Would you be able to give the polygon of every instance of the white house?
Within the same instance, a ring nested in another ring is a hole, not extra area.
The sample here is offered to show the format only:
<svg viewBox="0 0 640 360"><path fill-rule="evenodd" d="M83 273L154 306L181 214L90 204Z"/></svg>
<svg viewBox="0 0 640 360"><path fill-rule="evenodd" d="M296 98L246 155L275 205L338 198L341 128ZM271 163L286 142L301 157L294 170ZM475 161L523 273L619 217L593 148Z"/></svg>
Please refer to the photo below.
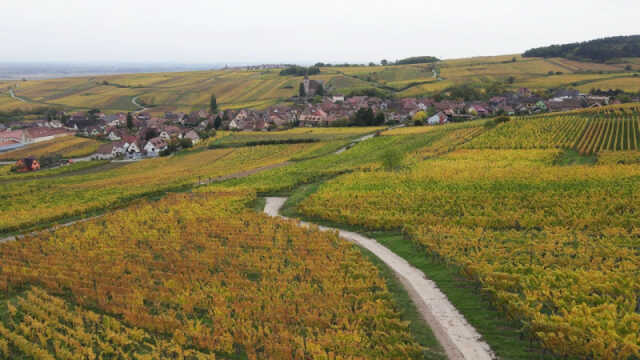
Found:
<svg viewBox="0 0 640 360"><path fill-rule="evenodd" d="M108 160L113 158L113 144L111 143L107 143L109 144L105 144L101 145L93 156L93 159L100 160Z"/></svg>
<svg viewBox="0 0 640 360"><path fill-rule="evenodd" d="M427 123L430 125L436 125L443 124L449 121L448 120L447 116L442 112L439 112L433 116L429 118L428 117Z"/></svg>
<svg viewBox="0 0 640 360"><path fill-rule="evenodd" d="M144 147L144 149L148 156L159 156L161 152L167 149L167 144L164 140L159 137L156 137L149 140Z"/></svg>
<svg viewBox="0 0 640 360"><path fill-rule="evenodd" d="M119 133L113 130L111 131L110 131L107 138L111 141L118 141L122 139L122 138Z"/></svg>

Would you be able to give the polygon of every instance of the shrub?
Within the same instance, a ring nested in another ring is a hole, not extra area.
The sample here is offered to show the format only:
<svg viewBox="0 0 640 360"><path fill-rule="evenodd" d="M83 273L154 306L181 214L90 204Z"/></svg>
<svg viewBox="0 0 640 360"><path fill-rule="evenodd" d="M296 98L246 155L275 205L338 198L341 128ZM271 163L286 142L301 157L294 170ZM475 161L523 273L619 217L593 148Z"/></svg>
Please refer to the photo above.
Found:
<svg viewBox="0 0 640 360"><path fill-rule="evenodd" d="M394 171L402 167L404 159L404 155L399 149L393 148L388 148L382 155L382 164L385 171Z"/></svg>

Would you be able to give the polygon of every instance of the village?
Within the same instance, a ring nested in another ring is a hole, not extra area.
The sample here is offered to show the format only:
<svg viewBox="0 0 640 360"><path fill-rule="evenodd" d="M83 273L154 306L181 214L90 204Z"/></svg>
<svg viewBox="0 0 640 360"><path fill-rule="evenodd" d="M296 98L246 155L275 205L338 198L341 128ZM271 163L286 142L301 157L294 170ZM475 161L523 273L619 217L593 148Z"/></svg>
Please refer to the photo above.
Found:
<svg viewBox="0 0 640 360"><path fill-rule="evenodd" d="M168 154L179 149L194 146L218 130L243 131L275 131L298 127L322 127L388 125L430 126L494 116L518 116L602 106L616 103L611 97L604 95L587 95L571 89L556 90L550 99L544 99L525 88L499 96L491 97L488 101L436 100L432 98L417 98L383 99L378 97L333 95L323 96L325 92L323 82L305 79L301 86L303 96L292 98L290 104L273 106L265 110L246 109L213 111L203 110L189 112L167 112L153 116L149 110L130 113L105 114L96 109L88 112L59 112L45 120L12 123L7 127L0 124L0 152L10 151L29 144L50 140L57 137L74 135L98 139L105 142L90 158L94 160L121 159L134 160Z"/></svg>

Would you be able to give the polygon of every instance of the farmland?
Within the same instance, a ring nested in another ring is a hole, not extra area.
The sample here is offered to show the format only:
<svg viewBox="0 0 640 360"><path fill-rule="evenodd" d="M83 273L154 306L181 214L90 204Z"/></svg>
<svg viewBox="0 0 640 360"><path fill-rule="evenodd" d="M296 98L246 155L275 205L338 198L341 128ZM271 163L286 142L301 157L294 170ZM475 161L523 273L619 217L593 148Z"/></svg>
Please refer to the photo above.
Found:
<svg viewBox="0 0 640 360"><path fill-rule="evenodd" d="M137 97L141 103L153 106L153 111L158 113L169 110L188 111L207 107L210 95L215 94L222 109L252 108L261 109L286 101L297 93L302 77L279 75L279 69L263 70L218 70L168 73L132 74L10 82L2 85L6 89L13 86L15 94L28 102L12 99L7 91L0 94L0 111L48 106L61 107L72 110L83 110L98 108L107 112L130 111L138 109L131 101ZM326 67L321 69L321 73L310 78L325 81L329 92L344 93L365 89L376 89L401 97L411 97L432 95L454 85L471 84L478 86L493 82L503 82L511 89L526 87L538 90L568 86L576 87L582 91L588 91L592 88L617 88L628 91L638 91L638 79L632 71L625 70L627 64L636 59L624 59L628 63L606 64L579 62L557 58L523 58L518 55L445 60L434 64L379 66ZM507 83L508 78L513 78L513 82Z"/></svg>
<svg viewBox="0 0 640 360"><path fill-rule="evenodd" d="M534 340L558 354L586 358L628 359L638 352L640 341L636 330L640 321L636 312L636 295L640 287L638 281L637 222L638 167L615 165L560 167L552 165L560 150L459 150L446 156L420 162L404 173L360 172L341 176L324 184L298 207L306 216L373 229L387 230L404 228L415 247L427 257L458 267L464 276L479 283L485 293L490 294L493 302L507 317L521 322L524 331Z"/></svg>
<svg viewBox="0 0 640 360"><path fill-rule="evenodd" d="M0 154L0 160L12 160L19 159L31 156L38 158L45 155L59 155L70 158L87 156L93 154L101 144L100 142L92 139L70 136L65 136L47 141L31 144L16 150Z"/></svg>
<svg viewBox="0 0 640 360"><path fill-rule="evenodd" d="M387 358L442 359L438 345L420 340L414 329L416 319L406 319L406 308L398 308L397 293L378 269L353 245L330 233L298 227L294 222L269 218L253 210L261 195L291 195L287 215L367 233L426 272L502 359L635 359L640 355L639 278L640 135L637 103L563 113L516 117L500 123L490 119L435 126L413 126L388 130L377 128L297 129L275 133L221 132L211 143L231 147L207 150L208 144L168 157L103 169L52 169L49 177L16 179L9 173L1 177L0 229L7 233L103 213L102 217L0 245L0 311L1 353L8 357L28 357L38 353L61 359L68 352L138 355L233 358ZM377 131L381 134L336 154L336 150L363 135ZM318 140L310 143L253 146L252 142L308 140Z"/></svg>
<svg viewBox="0 0 640 360"><path fill-rule="evenodd" d="M211 358L326 358L330 356L373 358L416 358L424 351L412 338L405 324L398 320L386 286L373 265L364 259L354 246L342 241L334 234L305 230L290 222L276 221L242 208L252 194L230 192L202 193L171 196L156 203L143 203L77 227L61 229L53 233L3 245L0 249L3 267L0 271L0 289L8 291L30 284L40 286L2 305L11 316L0 324L3 339L0 348L6 357L35 355L41 358L61 358L70 353L106 356L117 354L127 357L149 348L158 356L184 356L189 359L202 358L201 351ZM48 295L45 291L57 296L66 295L82 307L71 308L64 300ZM121 321L89 311L84 306L117 316ZM156 225L147 231L140 231L152 223Z"/></svg>
<svg viewBox="0 0 640 360"><path fill-rule="evenodd" d="M4 200L0 206L0 232L10 232L71 218L86 216L93 213L122 206L139 197L192 186L197 182L285 162L295 155L303 155L307 149L312 149L314 143L293 145L261 146L259 147L190 152L183 155L167 158L160 158L133 163L104 171L61 177L38 179L31 179L21 182L0 183L0 189Z"/></svg>
<svg viewBox="0 0 640 360"><path fill-rule="evenodd" d="M557 115L546 115L529 118L517 118L507 123L499 125L495 130L476 139L469 144L469 148L489 148L498 149L519 148L523 149L544 148L567 148L574 149L583 154L590 154L602 151L615 151L638 150L640 139L640 121L638 108L634 106L620 108L616 111L607 112L606 108L602 110L587 110Z"/></svg>

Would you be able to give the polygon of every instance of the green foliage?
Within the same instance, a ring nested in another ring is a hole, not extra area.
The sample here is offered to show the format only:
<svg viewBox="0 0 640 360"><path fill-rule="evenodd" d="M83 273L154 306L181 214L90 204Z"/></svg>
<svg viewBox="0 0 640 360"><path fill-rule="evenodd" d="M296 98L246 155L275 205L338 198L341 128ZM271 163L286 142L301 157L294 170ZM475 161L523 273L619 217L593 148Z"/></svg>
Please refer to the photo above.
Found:
<svg viewBox="0 0 640 360"><path fill-rule="evenodd" d="M574 43L535 48L527 51L523 54L523 57L559 57L577 60L587 60L599 62L603 62L614 59L629 57L640 57L640 35L632 36L621 36L598 39L579 43Z"/></svg>
<svg viewBox="0 0 640 360"><path fill-rule="evenodd" d="M429 56L419 56L417 57L411 57L399 60L395 63L398 65L417 64L429 63L432 63L440 61L437 57Z"/></svg>
<svg viewBox="0 0 640 360"><path fill-rule="evenodd" d="M398 149L393 147L389 147L382 155L382 162L383 168L387 171L394 171L399 169L403 166L404 158L404 154Z"/></svg>
<svg viewBox="0 0 640 360"><path fill-rule="evenodd" d="M320 68L315 66L307 68L306 67L296 66L292 66L282 70L280 73L281 76L308 76L315 75L320 73Z"/></svg>
<svg viewBox="0 0 640 360"><path fill-rule="evenodd" d="M128 112L127 114L126 121L126 125L129 130L132 130L134 126L133 122L133 118L131 112Z"/></svg>
<svg viewBox="0 0 640 360"><path fill-rule="evenodd" d="M299 96L302 97L306 97L306 93L305 88L303 83L300 83L299 88Z"/></svg>
<svg viewBox="0 0 640 360"><path fill-rule="evenodd" d="M215 94L212 94L210 100L209 109L211 114L213 114L217 112L218 110L217 100Z"/></svg>

